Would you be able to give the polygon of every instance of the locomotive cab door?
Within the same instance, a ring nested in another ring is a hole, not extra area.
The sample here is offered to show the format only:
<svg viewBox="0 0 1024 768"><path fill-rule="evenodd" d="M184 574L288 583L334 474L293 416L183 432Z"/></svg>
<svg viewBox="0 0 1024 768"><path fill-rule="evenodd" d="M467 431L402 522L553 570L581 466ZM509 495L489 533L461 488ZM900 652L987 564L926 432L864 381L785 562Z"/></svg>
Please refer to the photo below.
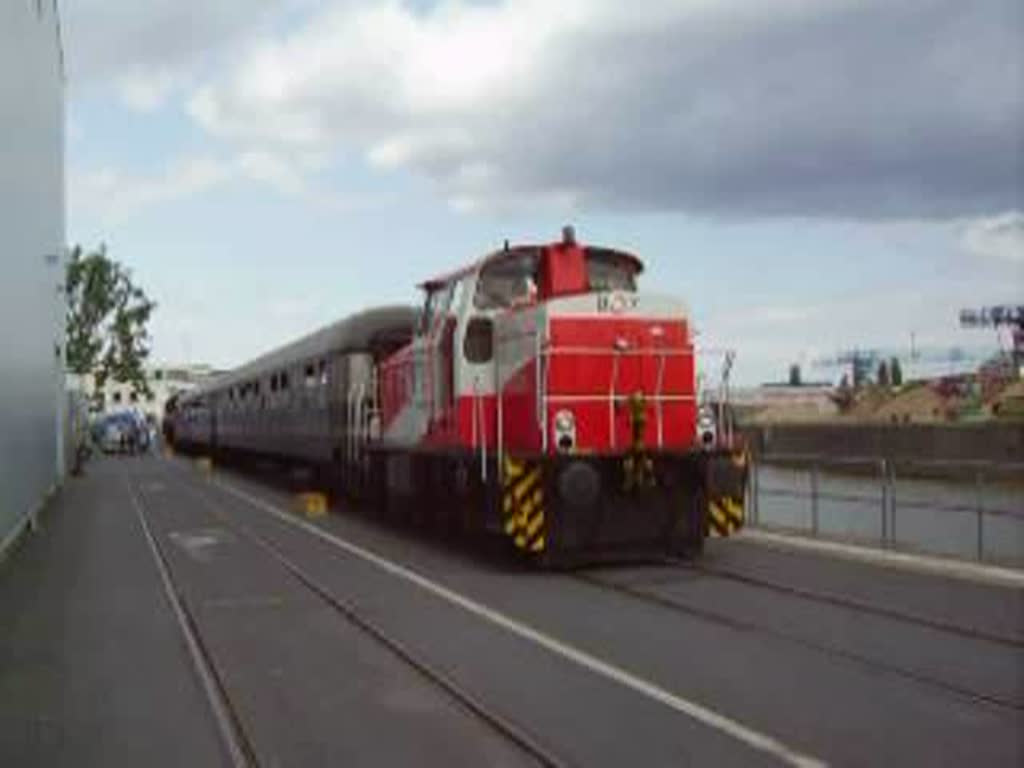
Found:
<svg viewBox="0 0 1024 768"><path fill-rule="evenodd" d="M419 352L416 357L416 379L422 393L421 403L424 410L428 435L437 440L448 440L455 431L455 366L454 345L458 323L457 309L461 299L462 280L453 279L447 282L427 287L424 307L418 330Z"/></svg>

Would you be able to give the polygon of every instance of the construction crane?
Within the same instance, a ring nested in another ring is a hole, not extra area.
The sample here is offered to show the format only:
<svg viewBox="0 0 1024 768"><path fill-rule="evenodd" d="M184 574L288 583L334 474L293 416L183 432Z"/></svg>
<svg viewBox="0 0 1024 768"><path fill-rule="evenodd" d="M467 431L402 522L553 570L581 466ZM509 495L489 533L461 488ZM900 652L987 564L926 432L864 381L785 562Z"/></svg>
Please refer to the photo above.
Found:
<svg viewBox="0 0 1024 768"><path fill-rule="evenodd" d="M1011 355L1015 375L1020 376L1024 365L1024 305L994 305L973 309L962 309L959 315L961 328L994 328L998 334L1004 328L1009 330L1011 341Z"/></svg>

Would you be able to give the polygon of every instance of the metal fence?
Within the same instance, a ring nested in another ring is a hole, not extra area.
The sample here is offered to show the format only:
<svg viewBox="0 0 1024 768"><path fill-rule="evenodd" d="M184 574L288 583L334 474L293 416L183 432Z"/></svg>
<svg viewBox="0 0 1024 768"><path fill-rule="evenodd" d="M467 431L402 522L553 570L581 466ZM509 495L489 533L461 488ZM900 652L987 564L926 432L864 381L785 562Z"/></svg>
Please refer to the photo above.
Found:
<svg viewBox="0 0 1024 768"><path fill-rule="evenodd" d="M855 541L888 548L964 558L1019 567L1024 566L1024 463L916 461L856 457L839 459L807 454L773 454L761 457L752 464L749 511L750 523L759 527L793 530L817 536Z"/></svg>

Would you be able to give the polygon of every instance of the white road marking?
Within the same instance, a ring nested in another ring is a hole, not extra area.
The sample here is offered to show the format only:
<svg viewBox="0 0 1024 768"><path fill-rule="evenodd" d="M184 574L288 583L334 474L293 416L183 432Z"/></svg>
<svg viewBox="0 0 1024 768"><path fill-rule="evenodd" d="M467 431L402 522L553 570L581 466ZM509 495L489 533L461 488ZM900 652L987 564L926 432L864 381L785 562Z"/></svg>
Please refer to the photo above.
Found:
<svg viewBox="0 0 1024 768"><path fill-rule="evenodd" d="M1024 570L1020 570L986 564L956 561L951 559L878 549L856 545L747 528L735 536L739 540L784 549L799 549L877 565L966 580L981 583L1020 589L1024 587Z"/></svg>
<svg viewBox="0 0 1024 768"><path fill-rule="evenodd" d="M250 764L239 744L230 716L226 709L216 682L185 615L172 581L160 554L159 550L146 520L142 505L130 482L126 480L130 498L145 538L148 544L162 583L166 599L173 611L194 668L200 679L204 692L211 707L221 740L228 753L233 768L247 768Z"/></svg>
<svg viewBox="0 0 1024 768"><path fill-rule="evenodd" d="M805 768L815 768L826 765L825 761L800 752L776 739L706 707L683 698L655 684L542 632L535 628L450 589L408 568L283 511L272 504L223 481L213 481L214 485L244 501L343 550L456 606L475 616L533 643L584 668L664 705L675 711L714 729L754 749L772 756L789 765Z"/></svg>

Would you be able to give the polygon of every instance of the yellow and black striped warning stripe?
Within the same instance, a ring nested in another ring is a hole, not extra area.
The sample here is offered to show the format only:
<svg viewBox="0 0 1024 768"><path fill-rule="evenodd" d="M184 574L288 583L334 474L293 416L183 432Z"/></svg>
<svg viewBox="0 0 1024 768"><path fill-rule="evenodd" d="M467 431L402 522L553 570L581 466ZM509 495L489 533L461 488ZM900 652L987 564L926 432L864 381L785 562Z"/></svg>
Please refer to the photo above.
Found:
<svg viewBox="0 0 1024 768"><path fill-rule="evenodd" d="M545 525L544 492L542 480L542 469L540 465L506 456L503 468L502 503L502 514L504 530L511 537L518 548L529 552L540 553L545 549Z"/></svg>
<svg viewBox="0 0 1024 768"><path fill-rule="evenodd" d="M744 523L744 512L743 499L727 496L720 496L709 501L708 509L711 532L719 536L726 537L740 529Z"/></svg>

